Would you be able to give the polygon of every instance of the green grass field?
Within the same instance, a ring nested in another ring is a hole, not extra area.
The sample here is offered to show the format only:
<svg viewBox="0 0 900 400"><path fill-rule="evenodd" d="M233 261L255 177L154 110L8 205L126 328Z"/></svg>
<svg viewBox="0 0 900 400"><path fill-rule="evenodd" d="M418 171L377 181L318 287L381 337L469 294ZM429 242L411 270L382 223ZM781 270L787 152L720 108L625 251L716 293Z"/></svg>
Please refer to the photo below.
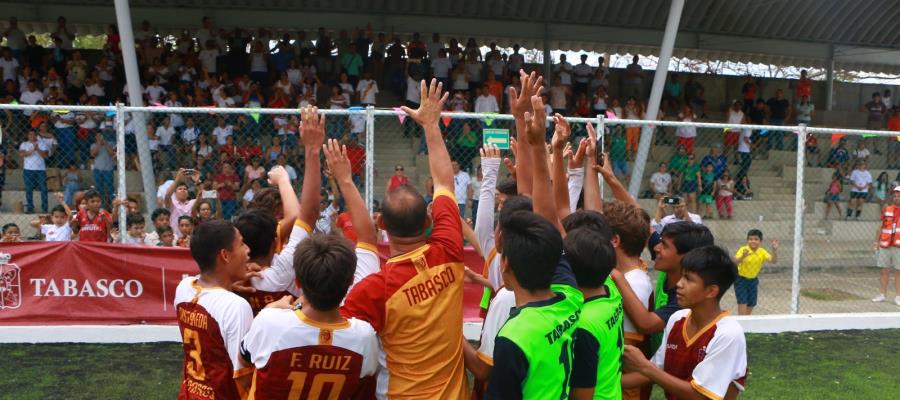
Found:
<svg viewBox="0 0 900 400"><path fill-rule="evenodd" d="M769 335L748 335L750 364L750 374L744 399L894 399L900 391L900 330L878 330L872 331L812 332ZM0 381L0 398L21 400L32 399L173 399L177 396L181 374L181 346L176 343L119 345L105 344L44 344L40 345L0 344L0 354L4 354L3 377ZM658 390L653 399L663 398Z"/></svg>

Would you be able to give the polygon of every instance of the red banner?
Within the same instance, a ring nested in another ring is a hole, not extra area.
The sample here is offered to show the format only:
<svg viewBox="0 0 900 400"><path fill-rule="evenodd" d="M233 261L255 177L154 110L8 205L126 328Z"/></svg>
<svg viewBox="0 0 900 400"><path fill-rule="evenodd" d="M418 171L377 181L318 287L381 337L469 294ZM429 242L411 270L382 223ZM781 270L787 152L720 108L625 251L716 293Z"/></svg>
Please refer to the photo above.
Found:
<svg viewBox="0 0 900 400"><path fill-rule="evenodd" d="M75 242L27 242L23 243L0 243L0 252L9 254L12 260L0 266L0 325L137 324L141 323L176 324L173 306L175 288L185 275L195 275L200 272L186 249ZM480 320L478 307L482 291L481 287L473 284L465 284L464 316L465 320ZM470 248L466 250L466 265L477 272L482 270L483 262ZM382 253L387 254L387 246L379 246Z"/></svg>

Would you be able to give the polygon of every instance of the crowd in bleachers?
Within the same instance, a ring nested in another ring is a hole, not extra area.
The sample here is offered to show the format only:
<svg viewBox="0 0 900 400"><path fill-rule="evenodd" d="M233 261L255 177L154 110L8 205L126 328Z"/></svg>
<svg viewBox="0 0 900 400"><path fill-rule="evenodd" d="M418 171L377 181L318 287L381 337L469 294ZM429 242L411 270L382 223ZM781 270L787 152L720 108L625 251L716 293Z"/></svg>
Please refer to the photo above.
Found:
<svg viewBox="0 0 900 400"><path fill-rule="evenodd" d="M276 34L265 29L218 29L207 16L198 29L184 30L176 35L162 35L146 20L134 32L141 75L141 96L146 104L162 107L260 107L293 109L313 105L321 108L342 109L366 105L394 106L390 99L412 107L418 104L418 81L434 77L453 93L446 106L450 111L509 112L509 98L505 89L518 85L518 70L529 67L518 44L511 51L470 39L443 38L435 32L428 42L415 33L406 40L399 35L374 32L371 28L341 29L333 36L322 27L308 38L306 32ZM164 176L180 167L198 170L207 181L227 163L238 176L237 200L250 191L261 170L278 164L287 167L295 181L303 164L296 116L224 115L159 113L149 121L147 133L157 175ZM117 28L109 25L103 50L87 59L73 44L76 33L61 16L51 37L55 45L46 49L18 28L15 17L1 35L6 39L0 60L0 103L105 105L117 102L129 103ZM35 211L30 192L38 189L46 199L47 167L54 169L70 203L81 182L66 169L90 169L105 206L112 204L112 159L106 150L115 148L113 116L97 113L34 112L0 113L0 124L12 139L3 143L3 169L24 167L27 212ZM687 127L670 130L659 128L656 144L675 144L677 151L666 167L670 184L649 185L647 194L682 194L693 212L706 205L721 192L718 181L726 171L733 178L737 199L752 199L748 172L753 159L768 157L768 151L795 149L787 133L734 130L715 140L718 151L691 165L698 129ZM602 55L594 67L585 53L575 65L562 55L555 61L543 95L547 110L567 116L592 117L599 114L637 119L646 117L647 76L636 55L623 72L615 94L610 93L609 69ZM804 72L793 87L792 103L780 88L770 100L758 96L760 80L748 76L739 98L726 111L727 122L780 125L811 122L816 108L810 101L812 82ZM657 118L690 121L709 120L704 86L690 75L670 74ZM474 176L473 160L480 145L479 123L454 123L446 132L454 159ZM606 141L617 176L628 180L628 164L636 156L640 127L613 128ZM353 147L355 178L360 182L365 152L358 140L366 128L362 116L330 119L327 133ZM883 128L893 105L889 90L864 105L870 129ZM834 147L822 161L814 135L807 139L807 150L822 164L849 174L848 160ZM135 120L126 121L126 149L129 169L137 169ZM896 143L887 144L890 165L898 164ZM405 133L422 137L418 127L407 120ZM877 155L885 145L868 138L869 146ZM378 96L382 89L393 92L395 96ZM900 130L900 125L888 122L887 127ZM710 164L713 174L703 173ZM33 129L35 140L27 139Z"/></svg>

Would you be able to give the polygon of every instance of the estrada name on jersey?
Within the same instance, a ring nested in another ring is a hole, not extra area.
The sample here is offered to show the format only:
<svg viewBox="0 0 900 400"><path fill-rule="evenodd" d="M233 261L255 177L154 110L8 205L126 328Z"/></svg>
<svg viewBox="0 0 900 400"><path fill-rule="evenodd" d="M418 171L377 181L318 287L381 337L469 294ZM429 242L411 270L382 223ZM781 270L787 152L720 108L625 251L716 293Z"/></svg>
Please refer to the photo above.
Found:
<svg viewBox="0 0 900 400"><path fill-rule="evenodd" d="M184 362L183 379L178 399L236 399L240 397L235 380L252 372L252 368L242 368L239 359L240 342L250 327L253 319L252 312L248 303L236 294L222 288L203 288L198 285L198 277L187 277L177 287L174 301L184 350Z"/></svg>

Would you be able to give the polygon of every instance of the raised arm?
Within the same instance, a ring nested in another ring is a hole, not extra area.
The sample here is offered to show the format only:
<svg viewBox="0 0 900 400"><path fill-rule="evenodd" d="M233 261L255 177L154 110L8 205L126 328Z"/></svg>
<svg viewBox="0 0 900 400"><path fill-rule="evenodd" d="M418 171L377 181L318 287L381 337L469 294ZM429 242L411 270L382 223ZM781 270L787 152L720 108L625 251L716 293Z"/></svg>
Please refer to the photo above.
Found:
<svg viewBox="0 0 900 400"><path fill-rule="evenodd" d="M309 227L313 227L319 215L319 209L321 178L321 169L320 156L325 134L325 114L319 115L317 107L306 107L301 111L302 121L301 131L302 131L301 139L303 143L305 152L305 168L300 201L300 219Z"/></svg>
<svg viewBox="0 0 900 400"><path fill-rule="evenodd" d="M331 139L323 146L326 162L338 187L343 194L346 206L350 214L353 227L357 235L358 242L375 245L377 241L374 225L362 198L352 179L351 168L346 148L335 139Z"/></svg>
<svg viewBox="0 0 900 400"><path fill-rule="evenodd" d="M635 206L640 208L640 204L631 196L623 185L618 179L613 172L612 166L607 153L603 153L601 157L603 161L602 165L594 165L595 172L599 172L603 177L605 182L610 188L615 199ZM640 179L640 177L635 177L636 179ZM592 128L588 130L591 132Z"/></svg>
<svg viewBox="0 0 900 400"><path fill-rule="evenodd" d="M185 170L183 168L179 168L174 179L172 184L167 188L164 199L164 204L166 208L171 209L172 207L172 201L171 199L177 187L179 182L183 179Z"/></svg>
<svg viewBox="0 0 900 400"><path fill-rule="evenodd" d="M548 155L544 137L546 118L542 99L536 95L531 98L534 113L529 112L525 113L527 145L530 149L520 149L519 154L530 151L533 157L533 202L534 212L548 219L561 233L565 233L560 223L554 198L551 187L549 166L547 162Z"/></svg>
<svg viewBox="0 0 900 400"><path fill-rule="evenodd" d="M424 128L429 158L429 167L434 183L435 192L445 190L453 193L454 188L453 173L450 167L451 160L439 128L440 113L449 93L442 93L442 84L433 79L427 87L425 80L421 80L420 89L421 102L419 108L413 110L403 105L402 110L406 113Z"/></svg>
<svg viewBox="0 0 900 400"><path fill-rule="evenodd" d="M600 184L596 168L596 153L597 149L596 142L596 133L592 124L587 124L587 130L589 134L588 138L583 140L582 143L586 148L585 155L586 162L584 184L584 209L586 210L602 212L602 200L600 192Z"/></svg>
<svg viewBox="0 0 900 400"><path fill-rule="evenodd" d="M474 229L476 240L482 250L488 252L493 249L495 245L494 230L494 220L495 194L500 162L500 151L496 146L489 144L485 144L481 151L481 163L483 176L481 190L480 188L478 207Z"/></svg>
<svg viewBox="0 0 900 400"><path fill-rule="evenodd" d="M585 141L583 138L578 146L577 150L573 152L570 145L567 145L567 150L564 155L568 160L567 173L568 201L570 212L575 212L580 194L582 193L584 185L584 157L586 149Z"/></svg>
<svg viewBox="0 0 900 400"><path fill-rule="evenodd" d="M550 179L553 186L553 199L556 203L556 216L561 220L573 212L569 205L569 187L566 172L565 160L563 156L569 143L569 137L572 132L572 128L567 120L560 114L554 114L553 119L556 123L553 132L553 137L550 142L553 152L550 156L552 160L550 174Z"/></svg>
<svg viewBox="0 0 900 400"><path fill-rule="evenodd" d="M508 91L510 100L511 112L515 118L516 135L518 136L520 143L527 143L527 140L522 140L525 135L526 128L524 114L532 111L531 97L535 95L539 95L543 78L539 76L534 72L527 74L520 69L521 87L519 94L514 87L510 87ZM517 169L516 173L517 187L519 194L527 196L531 196L532 192L532 154L528 151L521 151L516 154L517 159L516 162Z"/></svg>
<svg viewBox="0 0 900 400"><path fill-rule="evenodd" d="M279 232L286 233L285 237L288 236L296 220L300 214L300 203L291 185L290 178L286 170L280 166L274 166L268 173L268 178L270 185L275 185L278 189L282 203L283 211L283 218L278 227Z"/></svg>

